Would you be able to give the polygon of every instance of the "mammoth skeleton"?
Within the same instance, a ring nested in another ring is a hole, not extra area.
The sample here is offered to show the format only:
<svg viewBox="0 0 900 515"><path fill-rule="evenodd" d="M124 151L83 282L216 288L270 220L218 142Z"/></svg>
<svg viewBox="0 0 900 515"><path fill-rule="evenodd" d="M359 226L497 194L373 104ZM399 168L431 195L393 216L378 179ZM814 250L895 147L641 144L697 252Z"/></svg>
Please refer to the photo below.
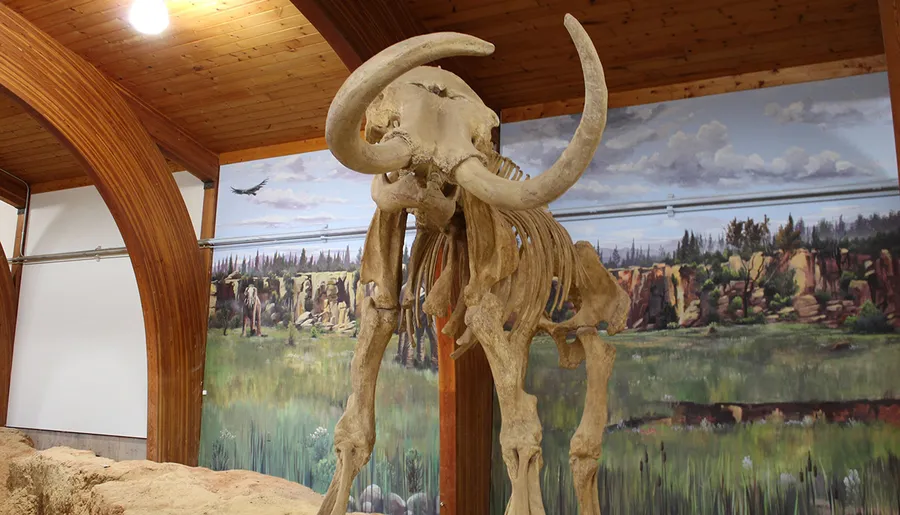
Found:
<svg viewBox="0 0 900 515"><path fill-rule="evenodd" d="M486 56L494 52L491 43L459 33L435 33L407 39L380 52L353 72L333 99L326 122L326 139L332 154L347 168L373 176L371 193L377 208L367 234L361 268L361 282L375 284L374 295L365 299L351 372L352 392L334 432L337 466L319 515L338 515L346 512L351 485L362 466L368 461L375 442L375 384L384 351L401 318L409 327L419 320L418 292L425 291L426 299L421 308L432 318L447 317L442 331L457 342L454 358L474 345L482 345L493 373L502 419L500 443L513 490L506 512L512 515L543 515L540 482L542 432L535 398L523 389L532 337L540 330L550 334L558 346L561 366L572 368L586 362L588 392L583 417L570 445L570 461L581 514L600 515L596 472L607 415L607 386L615 356L614 348L599 338L597 326L606 321L609 336L625 328L630 302L588 242L574 243L546 206L567 191L582 175L598 147L606 123L607 91L602 66L589 36L575 18L568 14L564 21L580 56L585 82L585 109L574 137L553 166L535 178L526 177L516 165L494 151L490 135L500 120L458 76L426 63L454 56ZM400 296L404 237L408 214L415 216L417 232L411 251L406 295ZM577 314L556 324L548 315L566 300L572 301ZM365 140L359 133L365 116Z"/></svg>

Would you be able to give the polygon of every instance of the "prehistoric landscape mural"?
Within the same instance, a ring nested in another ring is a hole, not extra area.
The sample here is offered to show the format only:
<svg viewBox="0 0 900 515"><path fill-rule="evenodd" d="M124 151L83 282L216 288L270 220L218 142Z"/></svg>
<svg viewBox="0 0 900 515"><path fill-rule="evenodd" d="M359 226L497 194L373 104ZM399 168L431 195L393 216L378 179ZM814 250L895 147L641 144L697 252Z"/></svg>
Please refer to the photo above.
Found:
<svg viewBox="0 0 900 515"><path fill-rule="evenodd" d="M900 356L897 310L900 300L900 196L877 197L804 201L793 204L724 207L665 215L631 216L564 223L573 239L590 241L633 301L627 331L609 339L619 351L610 389L610 412L599 481L603 513L900 513L900 376L894 372ZM311 233L324 229L365 229L374 211L367 177L345 170L325 151L222 167L217 235L223 238L311 232L304 241L217 249L210 293L210 313L200 465L216 469L245 468L286 478L324 492L334 472L331 434L349 392L349 365L355 342L360 302L370 291L358 281L362 237L324 238ZM884 184L897 176L885 74L859 77L609 111L609 127L591 168L573 189L550 207L555 210L663 199ZM397 333L383 359L377 392L377 445L352 494L355 508L365 512L433 514L438 511L438 405L435 335L423 329L412 341ZM584 370L560 370L552 340L539 335L533 343L527 388L536 395L544 432L543 490L548 514L576 514L567 449L583 408ZM503 125L501 151L530 173L545 168L568 142L578 117L570 116ZM510 487L495 443L491 512L501 514ZM570 316L566 305L555 316Z"/></svg>
<svg viewBox="0 0 900 515"><path fill-rule="evenodd" d="M599 478L602 513L720 514L725 513L900 513L900 381L894 364L900 362L900 258L900 196L885 196L764 206L705 209L667 215L637 216L565 223L573 239L590 241L633 300L627 331L608 339L619 351L610 386L610 414ZM897 179L886 78L881 74L611 111L609 127L591 169L552 209L693 197L863 186ZM560 370L555 345L544 335L534 340L526 386L536 396L544 428L544 500L548 514L577 514L568 461L568 443L579 422L584 398L584 369ZM538 170L553 160L571 135L577 116L513 123L502 128L503 152L521 165ZM492 513L500 514L511 487L502 467L493 468ZM501 461L495 429L494 463Z"/></svg>

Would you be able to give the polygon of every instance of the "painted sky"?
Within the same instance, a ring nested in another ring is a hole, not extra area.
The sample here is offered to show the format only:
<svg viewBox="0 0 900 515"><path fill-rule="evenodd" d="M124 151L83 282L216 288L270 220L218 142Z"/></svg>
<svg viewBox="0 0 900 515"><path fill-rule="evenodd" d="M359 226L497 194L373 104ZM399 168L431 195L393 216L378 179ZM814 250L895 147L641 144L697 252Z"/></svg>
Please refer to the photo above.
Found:
<svg viewBox="0 0 900 515"><path fill-rule="evenodd" d="M217 219L217 237L224 238L316 231L325 228L367 227L375 208L370 193L371 177L356 173L340 165L328 150L222 166ZM255 196L234 194L231 188L244 189L253 187L265 179L269 180Z"/></svg>
<svg viewBox="0 0 900 515"><path fill-rule="evenodd" d="M839 186L896 180L896 167L886 73L713 96L610 111L606 134L592 164L578 184L551 207L568 208L664 199L671 193L678 198ZM371 178L345 169L327 150L224 166L222 170L216 236L223 238L316 231L323 228L366 228L376 207L370 196ZM832 215L880 212L900 209L896 197L873 200L833 201L789 207L745 208L678 214L674 219L659 215L566 223L574 239L584 239L610 248L636 241L637 245L672 248L685 229L717 234L732 217L769 215L776 227L786 219L789 212L811 220ZM503 125L501 150L529 173L535 174L552 164L569 141L578 122L578 116L566 116ZM262 252L342 250L349 244L354 255L362 240L336 240L263 247ZM265 179L269 180L255 196L233 194L231 188L248 189ZM217 252L217 256L254 253L256 247Z"/></svg>
<svg viewBox="0 0 900 515"><path fill-rule="evenodd" d="M703 97L658 104L610 110L605 134L593 162L580 181L550 208L568 208L666 199L670 193L677 198L826 187L894 180L897 175L887 77L885 72L848 78ZM525 172L534 175L548 168L558 157L574 133L581 115L571 115L503 125L501 132L502 153L516 162Z"/></svg>

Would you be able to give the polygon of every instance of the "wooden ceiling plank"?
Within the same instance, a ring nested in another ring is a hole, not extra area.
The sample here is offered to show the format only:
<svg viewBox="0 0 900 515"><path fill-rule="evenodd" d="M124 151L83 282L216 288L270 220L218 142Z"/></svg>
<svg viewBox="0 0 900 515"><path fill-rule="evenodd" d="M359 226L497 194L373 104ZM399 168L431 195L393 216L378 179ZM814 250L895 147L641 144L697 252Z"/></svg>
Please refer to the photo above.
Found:
<svg viewBox="0 0 900 515"><path fill-rule="evenodd" d="M316 77L306 76L293 76L290 83L286 83L284 73L261 77L250 77L232 81L226 84L210 86L202 90L197 90L175 95L152 99L153 105L165 113L167 107L178 105L187 105L200 101L219 98L218 95L234 94L237 99L252 92L247 88L256 88L281 85L288 89L293 82L308 84L332 84L335 79L325 80L320 80ZM333 63L331 68L343 66L339 63ZM335 70L323 69L325 73Z"/></svg>
<svg viewBox="0 0 900 515"><path fill-rule="evenodd" d="M670 54L654 56L652 52L624 62L612 60L605 61L606 68L615 66L617 71L626 71L632 73L657 71L662 68L671 68L682 74L694 64L731 60L733 68L746 62L773 61L772 55L794 60L834 61L826 57L828 53L849 48L857 48L867 56L881 51L870 52L872 48L880 47L876 30L868 21L848 22L842 26L819 27L814 38L807 33L771 35L765 38L761 37L742 39L742 46L726 47L710 43L677 58ZM564 83L568 79L580 80L581 73L577 66L569 66L565 71L554 69L552 74L539 72L540 68L507 73L506 75L485 77L478 76L479 84L487 89L508 87L520 91L538 86ZM783 52L785 44L798 50L792 54ZM845 34L847 38L827 37L833 35ZM549 61L536 61L534 66L539 67L541 62L553 64ZM616 81L616 77L609 77L610 82Z"/></svg>
<svg viewBox="0 0 900 515"><path fill-rule="evenodd" d="M276 100L268 100L262 108L258 102L251 101L241 105L234 103L227 105L215 106L199 113L180 117L177 123L189 125L202 124L210 120L239 120L257 113L262 109L284 112L302 112L308 109L314 109L326 103L333 97L333 93L326 91L318 91L302 96L302 100L295 98Z"/></svg>
<svg viewBox="0 0 900 515"><path fill-rule="evenodd" d="M328 44L317 33L302 37L307 41L294 40L293 46L289 45L272 48L268 51L259 52L254 56L239 58L232 57L230 62L215 66L209 66L209 61L199 61L191 71L178 70L160 77L146 77L153 80L142 80L138 82L130 78L128 82L137 83L141 88L158 87L168 92L177 92L180 85L195 83L201 83L211 80L225 82L232 76L263 73L272 66L289 62L293 65L300 66L312 65L323 62L323 55L327 55L329 48Z"/></svg>
<svg viewBox="0 0 900 515"><path fill-rule="evenodd" d="M80 7L91 3L91 0L53 0L39 3L32 0L3 0L5 5L25 14L28 19L37 19L44 18L53 14L66 11L78 13Z"/></svg>
<svg viewBox="0 0 900 515"><path fill-rule="evenodd" d="M230 51L217 50L204 56L184 56L172 60L165 65L159 65L151 69L143 68L137 71L127 74L127 80L132 83L145 85L162 80L167 80L188 75L215 75L223 66L241 63L245 68L249 65L247 61L281 53L290 53L300 51L313 52L309 47L315 47L315 51L323 52L317 45L325 42L313 28L312 33L298 37L285 37L278 41L271 41L241 49ZM326 55L331 52L324 51Z"/></svg>
<svg viewBox="0 0 900 515"><path fill-rule="evenodd" d="M83 13L77 17L69 16L54 24L45 19L34 21L40 24L43 30L68 47L68 45L81 41L95 40L99 38L109 39L106 36L129 29L133 35L134 31L128 20L130 3L124 3L107 0L96 0L90 5L99 7L95 12ZM170 2L167 6L171 26L191 18L190 14L195 12L194 20L208 14L213 2ZM149 36L155 38L159 36Z"/></svg>
<svg viewBox="0 0 900 515"><path fill-rule="evenodd" d="M206 37L211 34L224 34L246 25L258 23L260 15L273 16L281 16L280 12L288 0L249 0L240 2L231 8L221 9L197 19L178 20L173 29L163 37L145 37L137 34L131 29L124 29L120 32L112 33L101 39L94 38L73 43L70 48L86 56L93 58L104 55L111 51L121 51L132 53L139 48L151 51L187 43Z"/></svg>
<svg viewBox="0 0 900 515"><path fill-rule="evenodd" d="M296 112L279 108L263 111L254 117L242 118L238 120L228 121L212 120L204 125L204 130L209 130L217 136L225 137L236 132L243 132L248 127L254 127L265 128L279 123L295 121L299 123L323 120L327 114L329 106L325 105L301 112Z"/></svg>
<svg viewBox="0 0 900 515"><path fill-rule="evenodd" d="M784 41L788 38L797 37L808 39L810 33L816 34L817 39L823 33L838 31L848 31L860 27L872 27L872 15L860 12L837 23L827 15L812 15L800 25L793 21L793 27L804 27L809 32L804 32L791 29L791 24L775 24L769 30L753 33L748 33L730 28L720 31L702 32L700 36L689 35L677 41L658 40L654 39L651 44L640 45L634 42L624 41L619 43L605 45L598 52L605 63L624 61L666 60L679 56L687 56L730 48L736 48L759 43L767 40ZM570 42L563 48L556 48L547 43L530 47L522 45L515 55L527 63L527 71L537 71L563 67L574 68L566 65L569 61L577 62L577 55ZM508 71L508 67L492 66L479 63L473 67L472 76L479 80L484 78L502 76ZM554 74L541 74L549 77Z"/></svg>
<svg viewBox="0 0 900 515"><path fill-rule="evenodd" d="M101 69L120 60L134 61L139 60L144 63L163 62L184 55L191 55L198 51L259 36L270 37L280 31L301 28L308 25L307 20L300 14L295 11L287 13L275 10L272 19L263 23L253 24L246 21L244 25L240 25L234 31L208 35L196 34L185 43L173 44L151 50L145 49L139 54L132 49L101 48L98 52L85 52L84 56ZM118 66L123 70L129 70L128 66Z"/></svg>

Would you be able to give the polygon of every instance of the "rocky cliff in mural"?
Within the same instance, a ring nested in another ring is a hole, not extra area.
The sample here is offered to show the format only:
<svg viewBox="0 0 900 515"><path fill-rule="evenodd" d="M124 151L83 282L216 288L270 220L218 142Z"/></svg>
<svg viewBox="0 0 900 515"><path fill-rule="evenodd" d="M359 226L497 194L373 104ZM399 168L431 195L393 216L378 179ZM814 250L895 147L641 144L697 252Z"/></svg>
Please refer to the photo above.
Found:
<svg viewBox="0 0 900 515"><path fill-rule="evenodd" d="M823 324L835 328L856 321L864 307L871 306L883 315L885 322L895 326L900 325L897 315L900 260L884 249L878 255L860 254L842 248L835 256L801 248L789 254L779 252L773 256L764 256L760 251L752 255L748 275L759 278L749 288L749 312L745 311L743 296L748 287L747 280L739 280L744 265L738 256L732 256L724 263L717 265L695 264L656 264L646 267L632 267L612 270L620 284L632 298L632 308L628 323L629 328L644 329L703 326L713 322L746 323L792 321Z"/></svg>

